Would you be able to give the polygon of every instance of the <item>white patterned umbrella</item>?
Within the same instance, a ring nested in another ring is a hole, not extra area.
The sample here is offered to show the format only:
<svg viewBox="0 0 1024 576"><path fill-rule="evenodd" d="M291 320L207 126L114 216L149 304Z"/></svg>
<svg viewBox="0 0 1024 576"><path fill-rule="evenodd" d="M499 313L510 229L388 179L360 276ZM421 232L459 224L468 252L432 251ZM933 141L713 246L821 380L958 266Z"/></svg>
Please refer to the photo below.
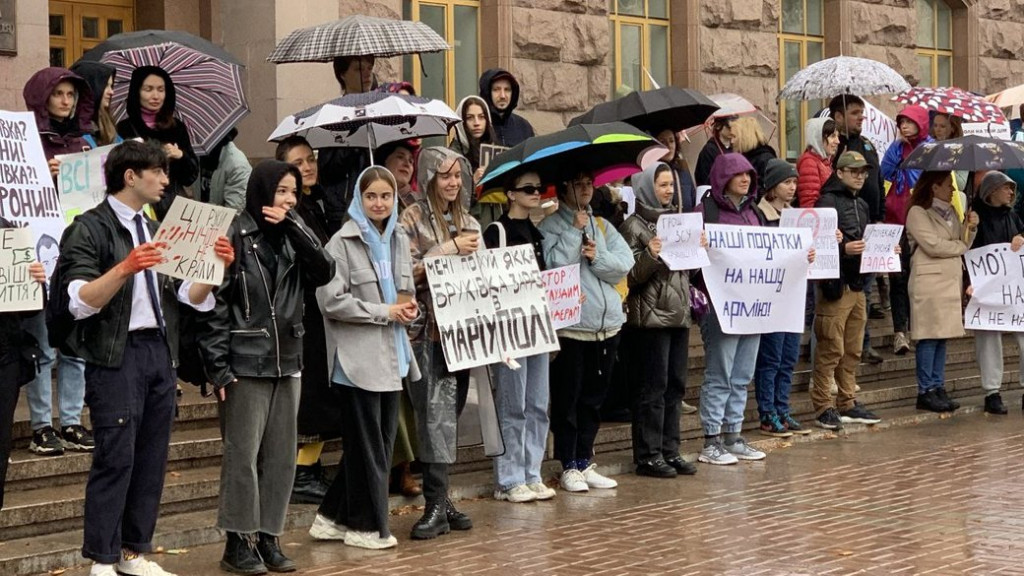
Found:
<svg viewBox="0 0 1024 576"><path fill-rule="evenodd" d="M911 89L910 85L903 76L887 65L874 60L847 56L840 56L826 59L810 65L794 74L783 87L778 96L778 100L806 100L827 99L844 94L861 96L879 94L899 93Z"/></svg>
<svg viewBox="0 0 1024 576"><path fill-rule="evenodd" d="M267 60L275 63L306 62L330 62L334 57L357 56L391 57L408 54L445 51L451 48L443 38L427 25L421 22L356 15L327 23L295 30L279 42Z"/></svg>

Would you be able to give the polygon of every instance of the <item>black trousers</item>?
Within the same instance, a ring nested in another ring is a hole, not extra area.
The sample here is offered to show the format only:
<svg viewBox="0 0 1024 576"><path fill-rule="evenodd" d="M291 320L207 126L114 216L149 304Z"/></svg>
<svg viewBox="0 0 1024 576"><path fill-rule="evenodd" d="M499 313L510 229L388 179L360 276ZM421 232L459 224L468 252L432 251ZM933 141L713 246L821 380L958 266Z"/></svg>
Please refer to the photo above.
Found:
<svg viewBox="0 0 1024 576"><path fill-rule="evenodd" d="M552 362L550 376L551 398L550 416L551 422L550 428L554 438L554 456L566 467L579 460L589 460L593 453L593 447L600 424L600 411L606 395L614 366L619 339L617 335L602 341L583 341L566 338L559 338L561 350Z"/></svg>
<svg viewBox="0 0 1024 576"><path fill-rule="evenodd" d="M397 429L400 398L401 392L372 392L349 386L335 386L340 397L343 412L341 421L343 453L339 470L318 511L329 519L350 529L362 532L377 531L382 538L389 537L388 477Z"/></svg>
<svg viewBox="0 0 1024 576"><path fill-rule="evenodd" d="M632 433L634 461L638 463L663 458L667 459L679 456L681 405L687 379L689 328L664 328L660 329L641 329L634 331L636 362L638 377L634 386L632 414Z"/></svg>
<svg viewBox="0 0 1024 576"><path fill-rule="evenodd" d="M150 553L165 476L171 428L175 411L176 378L164 337L156 329L129 332L123 361L119 368L108 368L89 363L85 372L86 385L85 400L90 409L96 444L85 495L83 556L100 563L117 563L122 548L141 553Z"/></svg>
<svg viewBox="0 0 1024 576"><path fill-rule="evenodd" d="M892 319L894 332L905 332L909 330L910 324L910 305L908 288L911 262L909 244L905 241L902 245L901 264L901 272L890 274L890 300Z"/></svg>
<svg viewBox="0 0 1024 576"><path fill-rule="evenodd" d="M17 383L19 368L18 360L0 364L0 509L3 509L5 481L9 463L9 459L12 449L12 432L14 415L19 397L20 388Z"/></svg>

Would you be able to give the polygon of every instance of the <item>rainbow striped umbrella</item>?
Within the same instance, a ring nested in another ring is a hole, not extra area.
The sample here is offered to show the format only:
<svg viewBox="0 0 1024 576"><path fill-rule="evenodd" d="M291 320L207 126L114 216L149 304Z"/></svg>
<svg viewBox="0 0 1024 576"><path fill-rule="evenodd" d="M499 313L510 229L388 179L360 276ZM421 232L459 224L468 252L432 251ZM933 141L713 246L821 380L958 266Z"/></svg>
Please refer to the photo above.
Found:
<svg viewBox="0 0 1024 576"><path fill-rule="evenodd" d="M113 51L104 53L100 61L115 66L114 91L112 102L112 112L119 121L127 116L125 105L132 72L140 66L155 66L166 70L174 83L177 94L177 113L188 129L194 149L200 155L205 155L250 111L244 94L241 77L242 66L175 42L168 42L156 45Z"/></svg>

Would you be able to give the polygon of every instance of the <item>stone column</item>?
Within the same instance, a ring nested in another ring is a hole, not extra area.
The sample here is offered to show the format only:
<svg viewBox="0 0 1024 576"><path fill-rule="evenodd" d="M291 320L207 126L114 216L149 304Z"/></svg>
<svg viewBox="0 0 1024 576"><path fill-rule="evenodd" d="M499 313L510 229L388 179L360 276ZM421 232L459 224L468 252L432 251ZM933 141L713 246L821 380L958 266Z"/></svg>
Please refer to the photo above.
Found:
<svg viewBox="0 0 1024 576"><path fill-rule="evenodd" d="M511 67L513 47L512 34L512 0L481 0L479 16L480 36L482 40L480 44L481 70L496 68L508 69Z"/></svg>
<svg viewBox="0 0 1024 576"><path fill-rule="evenodd" d="M671 29L671 72L672 84L676 86L697 89L702 89L701 80L700 41L701 37L700 14L700 0L671 0L670 5Z"/></svg>

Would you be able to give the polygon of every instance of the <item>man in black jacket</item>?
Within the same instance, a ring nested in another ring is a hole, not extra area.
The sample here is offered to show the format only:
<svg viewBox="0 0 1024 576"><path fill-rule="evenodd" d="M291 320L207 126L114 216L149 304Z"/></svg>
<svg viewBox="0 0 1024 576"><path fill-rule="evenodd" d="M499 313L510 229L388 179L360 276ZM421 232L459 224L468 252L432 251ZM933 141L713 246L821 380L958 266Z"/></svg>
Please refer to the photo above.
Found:
<svg viewBox="0 0 1024 576"><path fill-rule="evenodd" d="M496 144L507 147L512 147L535 135L532 125L523 117L514 113L519 102L520 92L520 85L514 76L504 69L496 68L485 71L479 81L480 97L488 103L494 131L496 138Z"/></svg>
<svg viewBox="0 0 1024 576"><path fill-rule="evenodd" d="M151 242L158 225L143 214L144 205L159 202L167 185L167 157L157 144L126 141L112 151L106 162L107 199L78 218L64 233L58 267L59 289L68 293L68 308L76 321L67 343L76 356L86 360L86 402L89 406L97 443L86 489L83 555L95 561L89 576L168 574L142 555L152 551L152 541L164 480L176 394L178 307L180 301L200 310L213 309L212 286L184 282L178 289L172 280L149 269L162 260L161 245ZM228 266L234 259L232 246L222 236L215 245L216 253Z"/></svg>
<svg viewBox="0 0 1024 576"><path fill-rule="evenodd" d="M864 233L869 220L869 205L858 195L871 169L864 157L858 152L847 151L838 159L836 172L823 186L816 207L836 209L843 239L840 245L840 279L821 282L816 291L814 331L817 340L811 389L811 398L819 426L828 429L840 429L843 423L857 423L874 424L880 422L879 418L855 402L856 372L862 352L862 338L867 319L863 277L860 273L861 256L865 249ZM839 391L834 403L830 386L833 377Z"/></svg>

